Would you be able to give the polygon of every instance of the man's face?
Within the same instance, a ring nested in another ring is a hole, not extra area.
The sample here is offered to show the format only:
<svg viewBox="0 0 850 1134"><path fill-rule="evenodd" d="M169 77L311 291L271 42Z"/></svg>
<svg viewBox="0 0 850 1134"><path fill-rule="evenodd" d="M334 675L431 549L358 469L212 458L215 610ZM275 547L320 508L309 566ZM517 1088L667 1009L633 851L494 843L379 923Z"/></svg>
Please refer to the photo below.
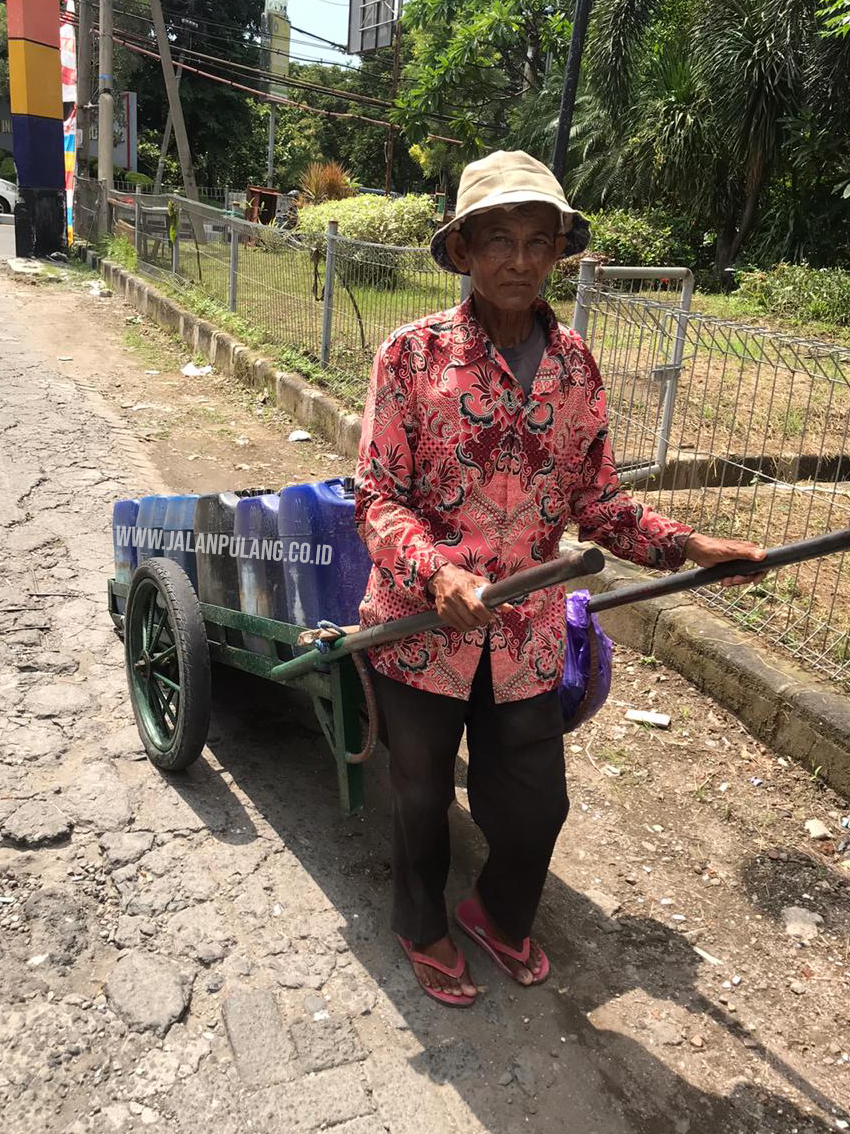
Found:
<svg viewBox="0 0 850 1134"><path fill-rule="evenodd" d="M553 206L535 202L508 209L495 209L472 215L459 231L452 231L447 238L447 248L452 260L460 270L469 273L475 290L496 307L508 311L523 311L531 306L541 286L565 247L566 237L558 233L559 223L558 210Z"/></svg>

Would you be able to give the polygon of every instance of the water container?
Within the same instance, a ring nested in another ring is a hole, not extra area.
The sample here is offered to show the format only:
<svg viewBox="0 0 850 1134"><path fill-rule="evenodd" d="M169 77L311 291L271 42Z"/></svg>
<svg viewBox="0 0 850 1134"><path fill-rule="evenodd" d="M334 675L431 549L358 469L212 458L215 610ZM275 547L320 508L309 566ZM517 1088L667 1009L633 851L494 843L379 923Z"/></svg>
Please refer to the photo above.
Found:
<svg viewBox="0 0 850 1134"><path fill-rule="evenodd" d="M287 621L313 628L320 619L327 619L342 625L359 624L359 606L365 591L372 562L354 524L354 478L347 477L285 488L280 494L279 529L282 544L286 597Z"/></svg>
<svg viewBox="0 0 850 1134"><path fill-rule="evenodd" d="M234 528L234 537L240 547L237 562L240 607L243 612L286 622L285 584L282 560L282 551L278 532L280 495L275 494L243 498L237 503ZM256 635L244 633L245 647L251 651L281 660L288 660L293 656L291 647L282 643L274 643Z"/></svg>
<svg viewBox="0 0 850 1134"><path fill-rule="evenodd" d="M174 495L168 500L163 521L163 556L177 562L187 574L196 592L198 588L194 535L194 520L196 503L199 498L198 494Z"/></svg>
<svg viewBox="0 0 850 1134"><path fill-rule="evenodd" d="M166 509L170 496L159 494L140 497L136 524L137 530L137 560L139 564L150 557L162 557L162 527Z"/></svg>
<svg viewBox="0 0 850 1134"><path fill-rule="evenodd" d="M139 499L125 499L114 502L112 519L114 560L114 576L116 581L129 585L137 564L136 525L139 503ZM125 608L125 598L116 596L116 605L119 613L123 613Z"/></svg>
<svg viewBox="0 0 850 1134"><path fill-rule="evenodd" d="M236 550L233 540L236 508L240 499L273 494L271 489L258 488L238 491L201 495L196 502L194 524L198 593L200 601L236 610L240 609ZM244 646L241 632L230 629L208 627L208 634L218 641L240 648Z"/></svg>

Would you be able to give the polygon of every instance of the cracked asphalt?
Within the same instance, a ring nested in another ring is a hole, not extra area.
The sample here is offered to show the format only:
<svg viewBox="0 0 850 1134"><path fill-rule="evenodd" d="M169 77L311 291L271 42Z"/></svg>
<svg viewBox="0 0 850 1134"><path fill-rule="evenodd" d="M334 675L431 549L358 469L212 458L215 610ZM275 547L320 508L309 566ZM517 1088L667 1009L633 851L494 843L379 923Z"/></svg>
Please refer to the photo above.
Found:
<svg viewBox="0 0 850 1134"><path fill-rule="evenodd" d="M204 755L186 774L166 777L144 759L127 701L122 650L105 610L112 501L144 492L203 489L203 482L165 481L158 449L142 441L114 386L144 388L144 363L120 346L125 307L82 297L78 284L25 286L0 276L0 1107L8 1134L72 1134L148 1130L155 1134L296 1134L330 1128L337 1134L511 1134L520 1129L552 1134L815 1134L848 1127L848 871L806 841L803 820L815 815L837 831L846 805L750 738L737 722L664 668L620 650L614 696L595 722L565 739L573 808L555 856L538 923L555 971L547 985L527 991L508 983L474 948L468 956L484 994L471 1012L448 1012L420 995L388 929L389 797L386 770L378 759L367 770L368 807L360 818L339 818L333 765L306 708L279 691L235 673L216 673L213 725ZM466 811L462 759L453 827L455 862L450 898L466 893L484 849ZM270 428L253 443L283 473L301 473L303 456ZM628 707L674 707L675 725L664 737L623 722ZM791 934L782 917L789 906L806 910L811 933ZM67 335L74 374L59 361L58 334Z"/></svg>

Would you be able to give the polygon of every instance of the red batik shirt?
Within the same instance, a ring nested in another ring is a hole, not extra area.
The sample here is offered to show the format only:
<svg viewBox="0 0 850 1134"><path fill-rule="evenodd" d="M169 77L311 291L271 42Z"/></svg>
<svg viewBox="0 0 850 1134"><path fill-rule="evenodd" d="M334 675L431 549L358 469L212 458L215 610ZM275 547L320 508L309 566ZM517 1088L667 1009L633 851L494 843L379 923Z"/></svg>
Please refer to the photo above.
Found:
<svg viewBox="0 0 850 1134"><path fill-rule="evenodd" d="M425 584L440 566L449 562L494 582L525 567L556 558L561 536L568 524L577 524L580 540L591 540L640 565L677 570L692 528L661 516L619 490L609 438L604 390L596 363L578 334L559 325L547 303L536 301L549 329L547 347L527 398L475 316L471 298L454 309L429 316L396 331L377 351L365 406L355 484L355 523L374 563L359 611L363 628L435 608ZM525 699L557 687L562 674L565 638L564 584L532 593L511 612L496 614L488 626L495 702ZM465 632L445 626L367 650L377 672L423 690L467 700L485 639L485 627Z"/></svg>

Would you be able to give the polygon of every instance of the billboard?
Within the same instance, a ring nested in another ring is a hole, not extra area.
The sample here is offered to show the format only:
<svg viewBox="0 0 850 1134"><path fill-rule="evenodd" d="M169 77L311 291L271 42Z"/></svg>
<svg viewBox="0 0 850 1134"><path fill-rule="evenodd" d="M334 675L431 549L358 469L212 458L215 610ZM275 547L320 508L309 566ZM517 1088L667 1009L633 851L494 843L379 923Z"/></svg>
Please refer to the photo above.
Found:
<svg viewBox="0 0 850 1134"><path fill-rule="evenodd" d="M392 43L396 12L396 0L350 0L348 47L349 54L363 54L389 47Z"/></svg>
<svg viewBox="0 0 850 1134"><path fill-rule="evenodd" d="M269 82L269 93L284 98L287 94L285 81L290 71L290 50L291 28L287 13L287 0L265 0L264 20L265 24L267 61L266 68L274 78Z"/></svg>

